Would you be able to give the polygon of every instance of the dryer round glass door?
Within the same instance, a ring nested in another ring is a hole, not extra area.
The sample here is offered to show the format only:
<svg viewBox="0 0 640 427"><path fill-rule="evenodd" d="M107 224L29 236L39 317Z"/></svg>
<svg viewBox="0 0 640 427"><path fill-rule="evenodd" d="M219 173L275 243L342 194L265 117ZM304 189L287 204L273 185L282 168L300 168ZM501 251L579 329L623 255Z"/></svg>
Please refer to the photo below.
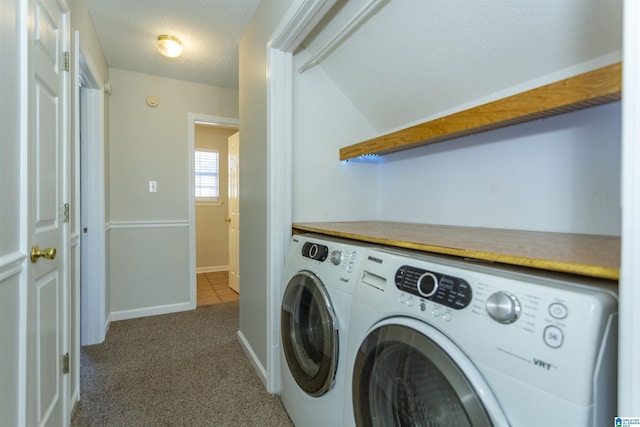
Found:
<svg viewBox="0 0 640 427"><path fill-rule="evenodd" d="M353 402L354 414L357 426L460 426L482 427L508 424L493 395L479 373L458 347L436 330L429 326L411 319L405 319L375 327L362 342L356 357L353 375Z"/></svg>
<svg viewBox="0 0 640 427"><path fill-rule="evenodd" d="M283 348L288 367L293 377L302 390L312 396L319 396L325 393L333 387L337 367L338 353L338 322L328 294L325 287L317 276L307 271L301 271L291 278L285 290L281 310L281 336Z"/></svg>

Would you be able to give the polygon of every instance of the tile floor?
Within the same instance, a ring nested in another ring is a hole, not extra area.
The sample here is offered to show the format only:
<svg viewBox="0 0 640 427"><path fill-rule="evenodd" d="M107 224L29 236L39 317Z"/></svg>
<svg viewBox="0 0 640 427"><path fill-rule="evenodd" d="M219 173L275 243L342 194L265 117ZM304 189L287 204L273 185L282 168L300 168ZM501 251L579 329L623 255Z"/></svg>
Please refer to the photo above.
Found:
<svg viewBox="0 0 640 427"><path fill-rule="evenodd" d="M215 304L223 302L239 301L239 294L237 293L228 286L228 271L219 272L197 273L197 306L202 306Z"/></svg>

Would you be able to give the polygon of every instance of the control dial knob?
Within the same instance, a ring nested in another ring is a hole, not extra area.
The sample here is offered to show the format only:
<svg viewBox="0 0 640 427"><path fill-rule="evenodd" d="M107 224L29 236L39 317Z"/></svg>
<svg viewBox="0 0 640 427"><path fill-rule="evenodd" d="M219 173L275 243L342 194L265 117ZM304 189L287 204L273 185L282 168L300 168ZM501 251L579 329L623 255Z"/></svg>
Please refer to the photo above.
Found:
<svg viewBox="0 0 640 427"><path fill-rule="evenodd" d="M421 275L417 282L417 290L420 295L427 298L435 294L438 288L438 280L434 273L426 272Z"/></svg>
<svg viewBox="0 0 640 427"><path fill-rule="evenodd" d="M495 320L501 323L506 324L514 322L520 316L521 310L521 305L517 298L512 294L502 291L498 291L489 296L486 302L486 309L489 315Z"/></svg>
<svg viewBox="0 0 640 427"><path fill-rule="evenodd" d="M341 264L342 260L342 251L340 250L334 250L333 252L332 250L330 257L330 261L336 266Z"/></svg>

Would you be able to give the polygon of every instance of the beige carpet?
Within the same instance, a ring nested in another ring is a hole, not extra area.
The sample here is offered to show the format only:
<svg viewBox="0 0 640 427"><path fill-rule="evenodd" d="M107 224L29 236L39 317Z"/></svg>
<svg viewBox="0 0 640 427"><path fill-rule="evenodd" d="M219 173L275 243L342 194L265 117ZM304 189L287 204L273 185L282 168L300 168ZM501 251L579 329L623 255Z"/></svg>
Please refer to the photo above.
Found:
<svg viewBox="0 0 640 427"><path fill-rule="evenodd" d="M278 397L267 394L261 382L237 341L238 319L238 302L232 302L203 307L187 312L113 322L104 343L81 348L81 400L74 413L72 426L287 426L292 425Z"/></svg>

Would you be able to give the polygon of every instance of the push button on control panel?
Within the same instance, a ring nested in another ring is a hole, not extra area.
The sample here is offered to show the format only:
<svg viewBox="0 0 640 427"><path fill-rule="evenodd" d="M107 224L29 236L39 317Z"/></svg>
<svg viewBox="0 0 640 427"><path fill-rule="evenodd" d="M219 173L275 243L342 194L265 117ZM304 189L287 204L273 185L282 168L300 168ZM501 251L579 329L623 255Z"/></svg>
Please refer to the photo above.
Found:
<svg viewBox="0 0 640 427"><path fill-rule="evenodd" d="M564 305L560 303L552 303L549 307L549 313L553 318L558 319L563 319L567 317L568 313L567 307Z"/></svg>
<svg viewBox="0 0 640 427"><path fill-rule="evenodd" d="M561 329L555 326L547 326L544 331L544 341L549 347L554 348L558 348L562 346L564 337L563 333Z"/></svg>

